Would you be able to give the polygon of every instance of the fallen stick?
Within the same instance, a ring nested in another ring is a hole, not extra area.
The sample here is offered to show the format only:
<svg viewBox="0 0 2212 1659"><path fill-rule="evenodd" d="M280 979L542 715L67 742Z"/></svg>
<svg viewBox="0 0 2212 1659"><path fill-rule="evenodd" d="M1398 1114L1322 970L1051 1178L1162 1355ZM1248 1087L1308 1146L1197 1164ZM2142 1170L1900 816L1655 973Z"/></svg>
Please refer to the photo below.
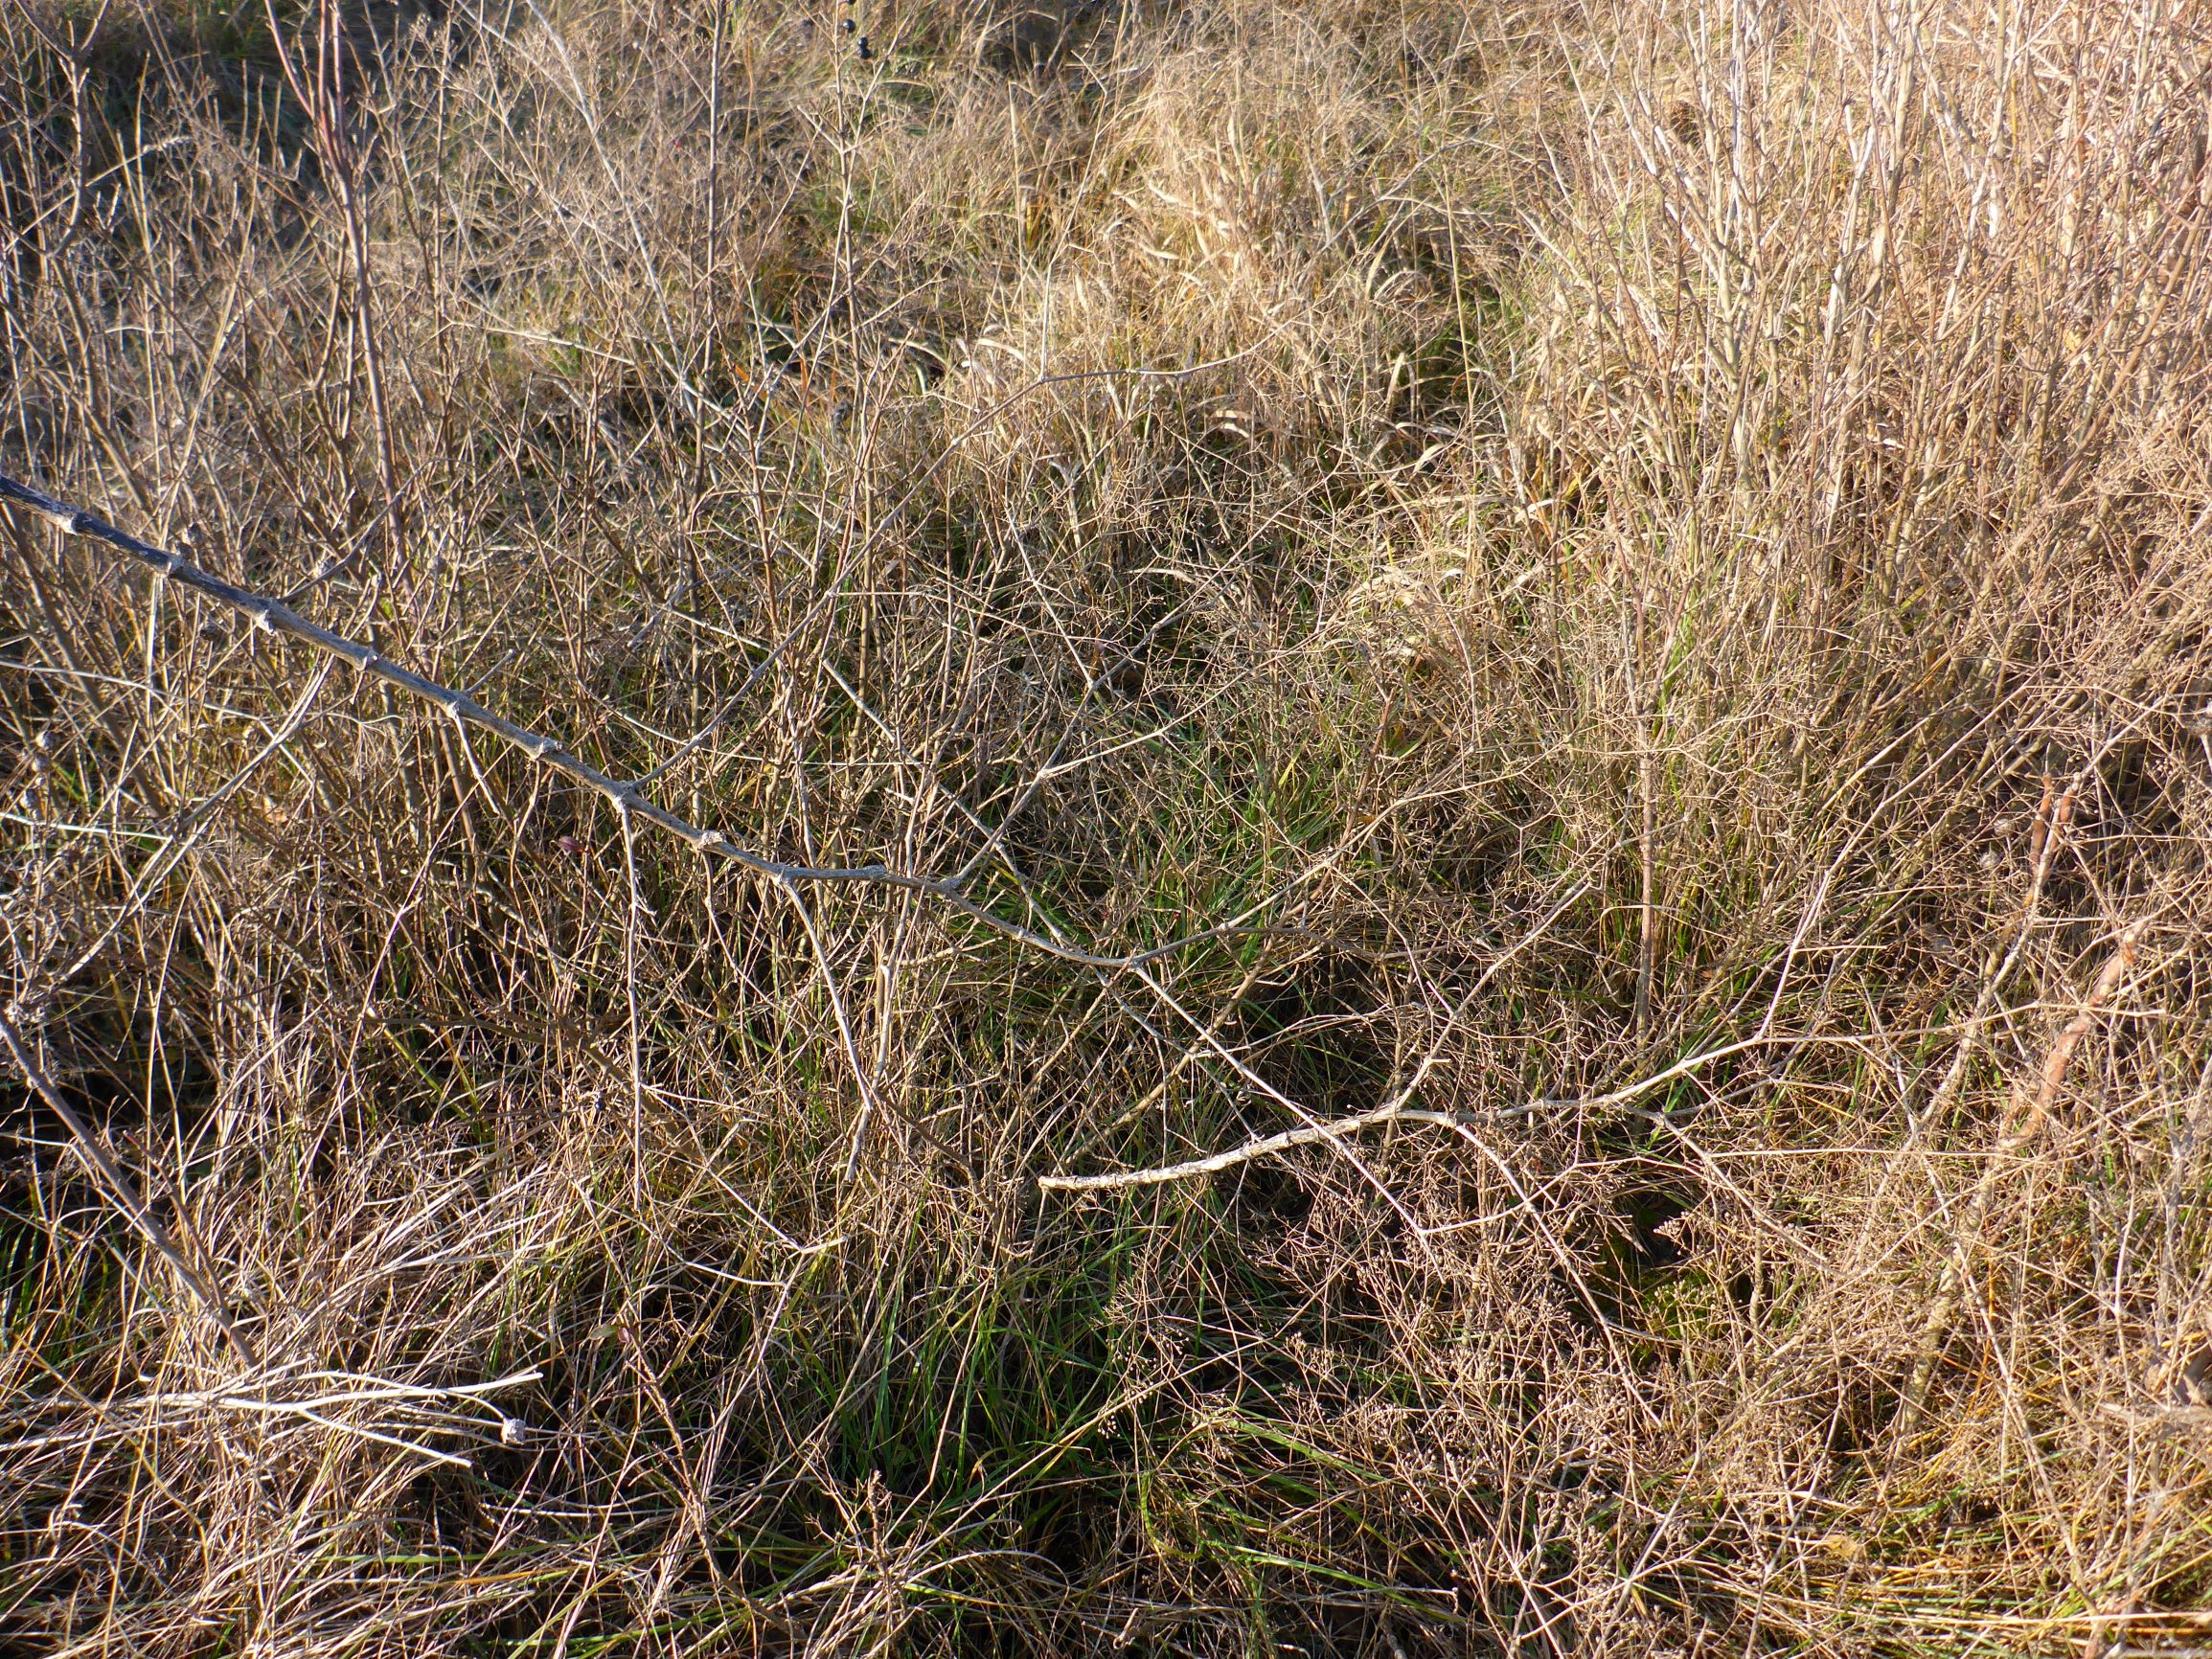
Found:
<svg viewBox="0 0 2212 1659"><path fill-rule="evenodd" d="M1038 1178L1040 1191L1093 1192L1164 1183L1215 1172L1261 1157L1398 1121L1465 1129L1493 1121L1523 1118L1551 1112L1624 1110L1664 1126L1669 1121L1663 1113L1633 1106L1635 1101L1723 1058L1754 1050L1836 1040L1817 1037L1753 1037L1700 1051L1616 1090L1588 1097L1539 1097L1485 1114L1407 1107L1406 1102L1440 1060L1434 1055L1423 1063L1407 1085L1384 1104L1357 1114L1306 1125L1244 1143L1237 1148L1182 1163L1141 1170L1086 1176L1048 1175Z"/></svg>
<svg viewBox="0 0 2212 1659"><path fill-rule="evenodd" d="M1256 1140L1220 1153L1157 1169L1083 1176L1052 1175L1038 1177L1039 1191L1092 1192L1163 1183L1213 1172L1268 1154L1325 1140L1334 1145L1344 1135L1393 1121L1438 1124L1464 1128L1467 1121L1459 1114L1405 1109L1406 1102L1440 1060L1439 1051L1431 1049L1407 1085L1383 1106L1330 1122L1311 1121L1299 1128ZM1590 882L1580 882L1513 945L1495 957L1461 998L1451 1017L1454 1025L1473 1000L1503 967L1548 931L1553 922L1589 890ZM1218 1034L1222 1021L1249 989L1258 965L1214 1022L1200 1031L1200 1043L1190 1049L1135 1107L1116 1118L1118 1123L1141 1113L1165 1091L1170 1079L1204 1046L1218 1046Z"/></svg>
<svg viewBox="0 0 2212 1659"><path fill-rule="evenodd" d="M1234 1148L1178 1164L1135 1170L1082 1176L1048 1175L1038 1178L1041 1192L1096 1192L1160 1184L1214 1173L1270 1154L1326 1141L1391 1122L1433 1123L1456 1125L1462 1122L1461 1114L1406 1107L1406 1102L1432 1068L1425 1064L1406 1086L1387 1103L1367 1112L1327 1122L1319 1122L1245 1143Z"/></svg>

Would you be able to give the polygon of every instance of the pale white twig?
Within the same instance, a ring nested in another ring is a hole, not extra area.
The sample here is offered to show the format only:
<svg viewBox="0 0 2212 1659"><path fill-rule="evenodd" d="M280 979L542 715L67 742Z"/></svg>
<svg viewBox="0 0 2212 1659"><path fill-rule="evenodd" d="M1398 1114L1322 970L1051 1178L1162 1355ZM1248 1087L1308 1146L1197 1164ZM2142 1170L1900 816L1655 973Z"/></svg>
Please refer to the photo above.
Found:
<svg viewBox="0 0 2212 1659"><path fill-rule="evenodd" d="M238 1388L148 1394L126 1400L102 1403L95 1408L106 1421L94 1431L45 1435L0 1444L0 1453L16 1453L64 1445L75 1446L146 1431L165 1413L218 1411L267 1417L285 1417L399 1448L434 1461L468 1467L468 1459L376 1428L325 1416L331 1408L349 1405L380 1404L420 1409L444 1404L479 1405L497 1416L497 1425L467 1419L424 1425L427 1432L466 1433L496 1429L502 1443L511 1443L524 1430L517 1420L489 1403L485 1397L539 1381L544 1374L533 1367L494 1380L446 1386L409 1385L349 1373L312 1372L283 1379L281 1375L264 1378L262 1388L276 1381L351 1384L298 1398L284 1398Z"/></svg>
<svg viewBox="0 0 2212 1659"><path fill-rule="evenodd" d="M1093 1192L1159 1184L1213 1173L1271 1154L1320 1142L1334 1143L1343 1136L1393 1121L1458 1125L1461 1114L1422 1109L1407 1109L1406 1102L1438 1062L1433 1054L1423 1062L1407 1084L1387 1102L1369 1111L1325 1123L1316 1123L1246 1143L1235 1148L1183 1163L1145 1170L1085 1176L1047 1175L1038 1180L1040 1191Z"/></svg>
<svg viewBox="0 0 2212 1659"><path fill-rule="evenodd" d="M1486 1121L1485 1114L1404 1108L1404 1101L1440 1059L1433 1053L1417 1071L1414 1079L1390 1102L1365 1112L1256 1140L1221 1153L1177 1165L1092 1176L1045 1176L1038 1184L1044 1191L1095 1191L1159 1183L1213 1172L1266 1155L1393 1122L1433 1124L1459 1129ZM1577 1098L1540 1097L1487 1115L1488 1119L1508 1119L1550 1111L1599 1111L1630 1106L1639 1099L1723 1058L1758 1048L1798 1044L1802 1038L1754 1038L1722 1045L1686 1057L1633 1083L1602 1095Z"/></svg>
<svg viewBox="0 0 2212 1659"><path fill-rule="evenodd" d="M1441 1060L1442 1037L1417 1066L1413 1079L1386 1104L1331 1122L1311 1121L1295 1129L1248 1142L1237 1148L1188 1162L1144 1170L1087 1176L1040 1176L1039 1191L1097 1191L1167 1182L1215 1172L1268 1154L1324 1141L1347 1152L1339 1137L1388 1122L1434 1123L1463 1128L1462 1114L1405 1109L1405 1102ZM1461 998L1451 1016L1453 1023L1498 972L1551 927L1552 923L1590 888L1586 881L1576 884L1526 935L1494 960ZM1199 1039L1174 1070L1177 1070L1202 1047L1209 1048L1262 1092L1303 1115L1305 1110L1262 1080L1219 1042L1219 1019L1204 1027L1191 1020ZM1390 1194L1354 1156L1351 1161L1389 1198ZM1143 977L1169 1005L1182 1011L1148 975Z"/></svg>

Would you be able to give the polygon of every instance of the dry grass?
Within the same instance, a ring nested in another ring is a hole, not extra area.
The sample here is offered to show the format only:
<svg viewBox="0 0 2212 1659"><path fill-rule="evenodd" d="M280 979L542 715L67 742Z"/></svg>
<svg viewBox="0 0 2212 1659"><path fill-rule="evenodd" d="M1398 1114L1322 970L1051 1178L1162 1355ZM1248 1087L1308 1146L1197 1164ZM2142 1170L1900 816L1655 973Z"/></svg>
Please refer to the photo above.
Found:
<svg viewBox="0 0 2212 1659"><path fill-rule="evenodd" d="M1136 966L1094 968L999 938L926 893L781 883L701 859L525 758L15 513L0 559L6 983L18 1029L252 1344L251 1366L29 1090L8 1083L0 1254L0 1630L23 1651L80 1653L1882 1653L2199 1651L2212 1619L2212 1261L2202 1202L2212 1156L2212 15L2194 3L1556 5L799 6L554 0L451 12L14 3L0 11L1 467L375 647L766 856L946 877L1010 922ZM1376 1108L1419 1081L1400 1117L1156 1185L1040 1193L1039 1176L1152 1170Z"/></svg>

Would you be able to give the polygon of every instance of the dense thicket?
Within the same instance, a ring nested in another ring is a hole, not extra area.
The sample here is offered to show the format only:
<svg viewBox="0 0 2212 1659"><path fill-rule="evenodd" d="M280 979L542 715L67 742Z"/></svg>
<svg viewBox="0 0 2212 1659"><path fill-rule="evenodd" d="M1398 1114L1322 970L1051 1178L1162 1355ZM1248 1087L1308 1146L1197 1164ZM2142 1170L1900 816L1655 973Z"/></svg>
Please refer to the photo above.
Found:
<svg viewBox="0 0 2212 1659"><path fill-rule="evenodd" d="M1122 966L1031 950L923 893L756 878L699 857L500 745L18 512L0 535L0 977L14 1027L207 1282L197 1297L11 1072L0 1106L0 1627L27 1650L93 1653L1832 1653L2180 1650L2207 1619L2208 1151L2212 785L2212 16L2192 0L954 4L543 0L445 11L21 1L0 12L0 466L458 689L764 855L944 878L1012 921ZM1397 1117L1156 1184L1040 1191L1039 1177L1143 1172L1398 1102Z"/></svg>

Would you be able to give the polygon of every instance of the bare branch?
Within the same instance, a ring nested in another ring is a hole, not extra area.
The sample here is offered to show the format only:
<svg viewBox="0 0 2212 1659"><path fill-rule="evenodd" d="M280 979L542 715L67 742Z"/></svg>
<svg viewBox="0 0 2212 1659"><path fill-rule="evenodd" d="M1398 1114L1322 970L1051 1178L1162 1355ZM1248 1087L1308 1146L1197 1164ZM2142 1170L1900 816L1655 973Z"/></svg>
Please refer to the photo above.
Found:
<svg viewBox="0 0 2212 1659"><path fill-rule="evenodd" d="M788 889L799 883L876 886L925 895L1010 940L1052 957L1097 968L1126 971L1201 943L1244 931L1235 920L1138 952L1109 956L1071 946L997 915L968 898L952 883L892 870L885 866L816 867L787 863L742 848L718 831L700 828L645 797L636 783L615 779L546 738L488 710L471 696L407 670L373 648L332 632L298 615L283 602L238 587L93 515L0 474L0 500L14 501L37 512L64 534L90 537L121 550L155 572L249 618L259 629L302 641L437 708L462 727L475 725L495 734L537 762L597 793L623 814L677 836L702 854L726 858Z"/></svg>

